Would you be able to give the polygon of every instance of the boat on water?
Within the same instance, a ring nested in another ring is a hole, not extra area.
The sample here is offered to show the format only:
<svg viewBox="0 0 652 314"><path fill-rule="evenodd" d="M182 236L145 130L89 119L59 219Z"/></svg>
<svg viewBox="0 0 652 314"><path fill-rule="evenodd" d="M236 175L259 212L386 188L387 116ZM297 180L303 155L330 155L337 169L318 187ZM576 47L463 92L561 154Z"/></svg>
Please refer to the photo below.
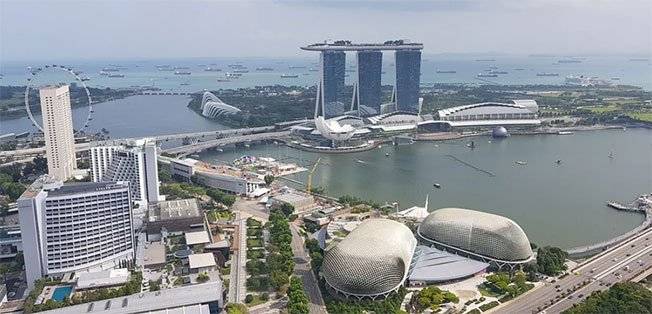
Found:
<svg viewBox="0 0 652 314"><path fill-rule="evenodd" d="M366 162L362 160L358 159L356 159L356 162L361 164L365 164Z"/></svg>
<svg viewBox="0 0 652 314"><path fill-rule="evenodd" d="M512 70L517 71L522 71L526 69L522 68L515 68Z"/></svg>
<svg viewBox="0 0 652 314"><path fill-rule="evenodd" d="M298 75L292 74L283 74L279 77L284 78L298 78Z"/></svg>
<svg viewBox="0 0 652 314"><path fill-rule="evenodd" d="M88 81L91 79L88 77L85 77L81 78L81 81Z"/></svg>
<svg viewBox="0 0 652 314"><path fill-rule="evenodd" d="M247 70L241 69L237 69L232 71L235 73L249 73L249 71Z"/></svg>
<svg viewBox="0 0 652 314"><path fill-rule="evenodd" d="M124 76L124 74L109 74L108 77L113 78L123 78Z"/></svg>
<svg viewBox="0 0 652 314"><path fill-rule="evenodd" d="M187 86L191 84L188 82L184 82L179 84L182 86Z"/></svg>
<svg viewBox="0 0 652 314"><path fill-rule="evenodd" d="M493 62L497 60L493 59L477 59L474 61L479 62Z"/></svg>
<svg viewBox="0 0 652 314"><path fill-rule="evenodd" d="M176 66L172 69L177 70L187 70L190 68L186 66Z"/></svg>
<svg viewBox="0 0 652 314"><path fill-rule="evenodd" d="M536 76L543 77L558 77L559 75L558 73L542 72L538 73L537 72Z"/></svg>
<svg viewBox="0 0 652 314"><path fill-rule="evenodd" d="M563 60L559 60L556 62L562 64L573 63L580 63L583 61L579 59L561 59Z"/></svg>
<svg viewBox="0 0 652 314"><path fill-rule="evenodd" d="M118 72L119 70L118 68L106 67L102 69L102 71L109 72Z"/></svg>
<svg viewBox="0 0 652 314"><path fill-rule="evenodd" d="M515 164L520 165L527 165L527 161L515 161Z"/></svg>
<svg viewBox="0 0 652 314"><path fill-rule="evenodd" d="M475 145L474 141L470 141L472 142L466 144L466 146L470 148L474 148L475 146Z"/></svg>
<svg viewBox="0 0 652 314"><path fill-rule="evenodd" d="M391 155L389 153L385 153L385 157L389 157Z"/></svg>
<svg viewBox="0 0 652 314"><path fill-rule="evenodd" d="M187 71L176 71L175 70L174 75L191 75L191 72Z"/></svg>
<svg viewBox="0 0 652 314"><path fill-rule="evenodd" d="M443 74L451 74L458 73L454 70L436 70L436 73Z"/></svg>
<svg viewBox="0 0 652 314"><path fill-rule="evenodd" d="M442 188L441 187L441 184L437 183L434 183L433 186L438 189Z"/></svg>
<svg viewBox="0 0 652 314"><path fill-rule="evenodd" d="M222 71L221 69L212 67L208 67L204 69L204 71L211 72L217 72Z"/></svg>
<svg viewBox="0 0 652 314"><path fill-rule="evenodd" d="M558 165L562 163L562 162L559 158L557 161L556 159L556 164L558 164Z"/></svg>
<svg viewBox="0 0 652 314"><path fill-rule="evenodd" d="M258 67L254 70L259 71L274 71L274 69L270 67Z"/></svg>
<svg viewBox="0 0 652 314"><path fill-rule="evenodd" d="M498 74L496 75L508 74L508 72L506 71L502 71L492 70L487 73L492 74Z"/></svg>
<svg viewBox="0 0 652 314"><path fill-rule="evenodd" d="M217 79L217 82L231 82L231 80L227 79Z"/></svg>
<svg viewBox="0 0 652 314"><path fill-rule="evenodd" d="M226 74L225 72L225 76L228 78L238 78L242 76L242 74L240 73L231 73L227 72Z"/></svg>
<svg viewBox="0 0 652 314"><path fill-rule="evenodd" d="M498 75L497 74L485 73L480 73L476 75L478 76L476 77L498 77Z"/></svg>
<svg viewBox="0 0 652 314"><path fill-rule="evenodd" d="M561 135L571 135L575 133L571 131L570 131L560 131L556 134Z"/></svg>

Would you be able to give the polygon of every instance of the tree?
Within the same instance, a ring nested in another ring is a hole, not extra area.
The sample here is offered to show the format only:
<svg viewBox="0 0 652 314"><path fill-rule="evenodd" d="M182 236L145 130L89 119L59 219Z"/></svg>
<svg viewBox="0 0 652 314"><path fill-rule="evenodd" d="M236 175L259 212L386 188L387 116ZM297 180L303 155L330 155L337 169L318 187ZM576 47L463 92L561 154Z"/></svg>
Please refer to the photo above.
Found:
<svg viewBox="0 0 652 314"><path fill-rule="evenodd" d="M540 247L537 252L537 265L539 272L540 272L549 276L555 276L561 273L567 269L565 262L568 256L568 253L559 248L555 247L545 246L547 247Z"/></svg>
<svg viewBox="0 0 652 314"><path fill-rule="evenodd" d="M271 185L271 183L275 180L275 176L273 175L265 175L264 178L265 183L267 186Z"/></svg>
<svg viewBox="0 0 652 314"><path fill-rule="evenodd" d="M642 285L637 283L629 282L624 282L615 284L606 291L595 292L588 297L580 304L567 310L562 313L569 314L611 313L652 313L652 292Z"/></svg>
<svg viewBox="0 0 652 314"><path fill-rule="evenodd" d="M245 298L245 303L251 303L254 299L253 295L251 294L247 294Z"/></svg>
<svg viewBox="0 0 652 314"><path fill-rule="evenodd" d="M243 304L235 303L231 303L226 306L226 312L229 314L247 314L249 313L247 307Z"/></svg>
<svg viewBox="0 0 652 314"><path fill-rule="evenodd" d="M208 275L205 273L200 273L197 277L197 282L202 283L208 281L210 279Z"/></svg>

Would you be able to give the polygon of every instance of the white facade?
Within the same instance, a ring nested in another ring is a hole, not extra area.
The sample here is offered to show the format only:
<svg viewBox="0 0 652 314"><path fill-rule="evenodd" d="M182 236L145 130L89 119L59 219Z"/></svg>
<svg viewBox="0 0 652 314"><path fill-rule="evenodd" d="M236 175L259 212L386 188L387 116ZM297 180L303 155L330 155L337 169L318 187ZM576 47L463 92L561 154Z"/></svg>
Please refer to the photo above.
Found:
<svg viewBox="0 0 652 314"><path fill-rule="evenodd" d="M159 190L157 156L155 143L147 139L133 141L127 145L109 146L99 146L91 148L91 168L92 180L96 182L129 181L133 200L146 203L158 202L160 199Z"/></svg>
<svg viewBox="0 0 652 314"><path fill-rule="evenodd" d="M48 174L52 177L61 180L65 180L71 177L76 166L73 125L69 89L68 85L58 86L47 86L39 89L41 106L46 154L48 169Z"/></svg>
<svg viewBox="0 0 652 314"><path fill-rule="evenodd" d="M127 182L82 183L66 184L47 177L42 177L29 187L17 202L18 204L26 271L26 277L29 289L33 288L34 281L44 276L52 276L92 269L116 267L119 261L133 259L134 251L133 224L129 186Z"/></svg>

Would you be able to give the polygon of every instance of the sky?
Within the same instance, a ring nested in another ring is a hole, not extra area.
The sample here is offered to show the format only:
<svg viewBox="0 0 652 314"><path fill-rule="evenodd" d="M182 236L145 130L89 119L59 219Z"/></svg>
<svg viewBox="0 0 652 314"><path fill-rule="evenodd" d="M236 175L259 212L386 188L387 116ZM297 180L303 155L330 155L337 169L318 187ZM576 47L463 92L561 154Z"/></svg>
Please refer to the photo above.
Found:
<svg viewBox="0 0 652 314"><path fill-rule="evenodd" d="M44 60L215 57L276 57L309 56L309 52L299 51L298 46L326 40L346 39L359 42L371 42L402 38L424 43L426 54L451 53L479 54L483 53L581 55L652 55L652 0L451 0L429 1L345 1L325 0L303 1L294 0L258 1L159 1L132 0L60 1L0 0L0 61Z"/></svg>

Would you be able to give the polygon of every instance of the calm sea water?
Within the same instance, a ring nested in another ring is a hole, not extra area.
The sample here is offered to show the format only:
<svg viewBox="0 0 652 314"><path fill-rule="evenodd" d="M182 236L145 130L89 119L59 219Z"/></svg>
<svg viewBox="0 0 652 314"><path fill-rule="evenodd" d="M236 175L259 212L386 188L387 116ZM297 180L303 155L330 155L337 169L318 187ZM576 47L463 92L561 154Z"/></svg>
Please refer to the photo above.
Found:
<svg viewBox="0 0 652 314"><path fill-rule="evenodd" d="M601 241L623 233L642 222L642 215L619 212L604 206L607 200L631 201L640 194L652 192L652 130L631 129L626 131L614 130L578 132L571 136L546 135L536 136L515 136L502 140L494 140L484 137L475 139L476 147L473 151L466 147L466 141L424 142L399 147L387 146L367 152L339 155L323 155L313 179L313 184L325 187L329 195L352 194L363 198L391 202L398 201L401 208L424 204L426 195L430 195L429 210L446 207L459 207L475 209L507 216L520 224L534 243L560 246L567 248ZM230 161L243 155L267 156L311 166L317 158L317 154L295 150L284 146L267 145L227 150L221 153L207 152L201 155L202 159L213 162ZM451 155L495 174L493 177L457 162L447 155ZM292 178L305 182L307 174L302 172ZM514 161L527 161L527 166L516 165ZM433 189L433 183L441 183L442 189ZM615 159L608 158L610 152L614 153ZM559 166L554 162L558 159L563 160Z"/></svg>
<svg viewBox="0 0 652 314"><path fill-rule="evenodd" d="M151 96L139 95L94 105L93 120L89 123L88 131L95 132L105 128L110 132L110 136L115 138L138 137L156 135L225 129L226 127L214 121L204 118L187 107L189 98L182 96ZM38 131L27 117L16 119L0 120L0 134L11 133L29 132ZM73 109L73 117L75 129L81 128L88 115L88 107ZM35 115L36 121L41 121L41 115Z"/></svg>
<svg viewBox="0 0 652 314"><path fill-rule="evenodd" d="M268 59L256 58L238 59L230 58L159 60L48 62L72 67L91 79L87 84L91 86L108 87L155 86L165 90L184 91L199 91L206 89L236 88L278 84L285 85L311 86L316 84L318 72L309 71L310 68L318 68L317 54L306 54L305 58ZM587 57L580 63L557 63L562 57L495 56L480 56L424 55L422 62L422 83L484 83L491 82L499 84L563 84L565 77L569 75L597 76L604 79L619 78L615 83L641 86L648 90L652 89L652 66L650 62L631 62L627 56L603 56ZM27 77L27 66L42 67L46 64L42 62L26 63L0 63L0 73L4 76L0 81L1 85L25 85ZM217 82L218 78L225 79L225 72L232 72L228 65L239 64L248 68L249 73L244 73L240 79L235 79L230 82ZM383 63L383 84L390 85L394 83L394 62L389 53ZM52 82L68 82L72 78L49 71L34 79L42 84ZM111 78L99 75L100 70L110 65L124 66L118 73L124 74L124 78ZM509 73L495 78L486 78L479 80L476 75L492 66ZM192 75L173 75L174 72L158 71L156 65L169 65L189 68L180 71L190 71ZM352 84L355 77L355 56L349 53L347 69L347 84ZM535 75L539 72L559 73L559 77L540 77ZM222 72L208 72L203 70L208 66L222 69ZM256 67L269 67L275 70L268 72L255 71ZM457 73L446 74L436 73L436 70L453 70ZM296 74L299 78L281 78L281 74ZM478 59L494 59L495 61L475 61Z"/></svg>

